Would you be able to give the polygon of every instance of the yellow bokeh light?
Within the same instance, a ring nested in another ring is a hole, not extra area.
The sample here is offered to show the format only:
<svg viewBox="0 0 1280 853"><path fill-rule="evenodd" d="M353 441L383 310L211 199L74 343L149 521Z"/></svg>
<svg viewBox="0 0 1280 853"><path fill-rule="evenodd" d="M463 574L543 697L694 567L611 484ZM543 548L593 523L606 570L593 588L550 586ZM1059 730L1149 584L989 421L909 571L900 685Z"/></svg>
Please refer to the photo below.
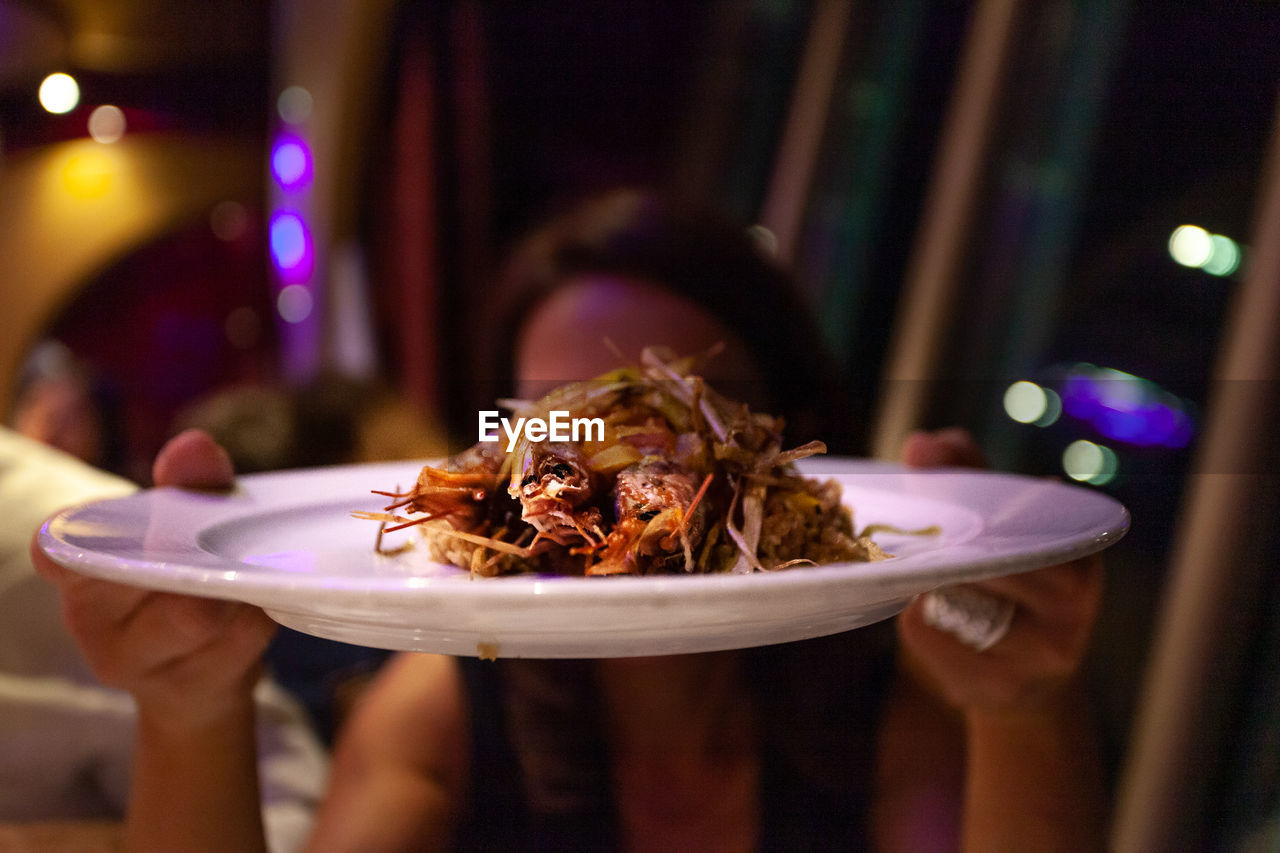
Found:
<svg viewBox="0 0 1280 853"><path fill-rule="evenodd" d="M64 188L75 198L85 200L103 197L110 191L114 172L112 159L102 151L85 150L70 157L62 168L61 176Z"/></svg>
<svg viewBox="0 0 1280 853"><path fill-rule="evenodd" d="M52 114L64 114L74 109L79 101L80 93L78 84L73 77L64 73L56 73L46 76L39 87L38 96L42 107Z"/></svg>

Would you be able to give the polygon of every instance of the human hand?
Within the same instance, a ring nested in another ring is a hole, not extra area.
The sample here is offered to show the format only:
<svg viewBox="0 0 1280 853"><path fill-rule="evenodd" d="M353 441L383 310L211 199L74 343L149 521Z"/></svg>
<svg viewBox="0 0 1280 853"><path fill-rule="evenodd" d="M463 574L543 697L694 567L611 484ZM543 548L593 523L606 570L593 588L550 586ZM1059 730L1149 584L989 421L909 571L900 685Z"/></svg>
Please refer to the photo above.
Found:
<svg viewBox="0 0 1280 853"><path fill-rule="evenodd" d="M912 602L898 618L898 632L907 668L930 690L951 705L964 711L994 714L1054 711L1079 672L1100 604L1102 587L1102 561L1095 556L1035 571L969 584L964 587L1014 604L1014 614L1006 634L991 647L981 652L926 622L923 597ZM913 433L904 447L904 462L914 468L950 465L981 466L982 454L970 436L962 430L946 430L935 433Z"/></svg>
<svg viewBox="0 0 1280 853"><path fill-rule="evenodd" d="M143 710L156 710L155 717L180 724L205 722L233 707L243 707L259 674L259 660L275 626L259 609L245 604L151 591L88 577L56 565L32 540L31 555L37 572L57 586L62 597L64 620L97 677L105 684L131 692ZM159 452L153 468L155 484L206 489L228 488L234 475L228 455L207 434L192 430L175 437Z"/></svg>

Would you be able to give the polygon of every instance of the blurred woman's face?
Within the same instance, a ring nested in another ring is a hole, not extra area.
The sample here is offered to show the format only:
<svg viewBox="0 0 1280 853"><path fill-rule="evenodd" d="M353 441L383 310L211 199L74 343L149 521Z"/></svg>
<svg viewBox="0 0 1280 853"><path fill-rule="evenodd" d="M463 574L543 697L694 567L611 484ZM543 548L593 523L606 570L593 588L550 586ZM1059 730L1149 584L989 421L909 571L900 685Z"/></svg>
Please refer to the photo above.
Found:
<svg viewBox="0 0 1280 853"><path fill-rule="evenodd" d="M744 341L736 333L694 303L657 284L628 277L585 275L572 279L531 310L522 327L516 344L514 364L518 395L529 400L565 382L591 378L619 366L617 356L606 340L630 362L637 362L642 348L662 345L680 356L698 354L722 344L725 349L698 369L699 374L752 405L764 406L760 375Z"/></svg>

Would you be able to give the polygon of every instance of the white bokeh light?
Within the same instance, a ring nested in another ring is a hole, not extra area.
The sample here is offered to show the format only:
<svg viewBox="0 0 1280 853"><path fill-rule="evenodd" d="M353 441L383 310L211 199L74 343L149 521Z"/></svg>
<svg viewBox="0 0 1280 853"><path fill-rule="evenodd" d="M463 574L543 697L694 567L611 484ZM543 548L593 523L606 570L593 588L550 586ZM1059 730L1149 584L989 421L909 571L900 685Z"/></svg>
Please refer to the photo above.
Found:
<svg viewBox="0 0 1280 853"><path fill-rule="evenodd" d="M312 95L305 87L294 85L286 88L281 92L277 100L277 111L282 120L287 123L295 125L303 123L310 117L313 105Z"/></svg>
<svg viewBox="0 0 1280 853"><path fill-rule="evenodd" d="M293 324L300 323L309 317L313 308L313 298L309 290L303 285L294 284L282 288L277 297L276 306L280 317L288 323Z"/></svg>
<svg viewBox="0 0 1280 853"><path fill-rule="evenodd" d="M88 133L96 141L103 144L110 144L118 141L123 137L127 125L125 115L121 109L113 105L101 105L93 110L88 121Z"/></svg>
<svg viewBox="0 0 1280 853"><path fill-rule="evenodd" d="M1084 439L1080 439L1071 443L1065 450L1062 457L1063 471L1074 480L1095 485L1104 485L1115 479L1119 469L1118 458L1112 449Z"/></svg>
<svg viewBox="0 0 1280 853"><path fill-rule="evenodd" d="M64 73L54 73L45 77L39 88L38 96L42 107L52 114L66 114L75 108L79 102L80 94L79 86L73 77Z"/></svg>
<svg viewBox="0 0 1280 853"><path fill-rule="evenodd" d="M1004 395L1003 401L1004 409L1010 418L1021 423L1034 423L1044 416L1048 408L1048 397L1043 388L1036 383L1024 380L1016 382L1009 386Z"/></svg>
<svg viewBox="0 0 1280 853"><path fill-rule="evenodd" d="M1194 225L1182 225L1174 230L1169 239L1168 247L1171 257L1178 263L1186 267L1201 268L1212 256L1214 248L1211 236L1205 229Z"/></svg>

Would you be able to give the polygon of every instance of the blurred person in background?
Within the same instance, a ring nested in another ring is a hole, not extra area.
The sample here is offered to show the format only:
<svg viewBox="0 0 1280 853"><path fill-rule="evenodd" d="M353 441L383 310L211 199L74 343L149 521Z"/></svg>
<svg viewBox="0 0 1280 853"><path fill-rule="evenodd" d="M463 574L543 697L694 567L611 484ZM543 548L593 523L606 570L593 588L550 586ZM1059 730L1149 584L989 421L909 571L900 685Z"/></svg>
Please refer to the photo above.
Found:
<svg viewBox="0 0 1280 853"><path fill-rule="evenodd" d="M128 495L137 487L128 481L83 463L77 457L0 427L0 505L6 521L0 528L0 849L105 849L117 843L126 809L138 714L134 699L127 691L105 685L97 678L64 625L58 594L34 572L30 550L31 530L53 512L71 503ZM298 707L278 686L265 679L248 686L256 712L256 750L254 755L261 781L263 819L268 846L273 851L295 850L310 828L313 810L323 788L328 760Z"/></svg>
<svg viewBox="0 0 1280 853"><path fill-rule="evenodd" d="M170 428L170 437L188 429L197 428L207 432L227 451L238 473L249 474L287 469L297 467L299 430L296 409L291 393L283 387L254 384L242 384L219 389L197 398L177 412Z"/></svg>
<svg viewBox="0 0 1280 853"><path fill-rule="evenodd" d="M124 440L117 400L108 383L58 341L46 340L36 344L20 370L8 422L16 432L64 452L99 469L121 474L124 467Z"/></svg>
<svg viewBox="0 0 1280 853"><path fill-rule="evenodd" d="M317 849L542 848L761 849L1091 849L1101 845L1105 810L1086 699L1077 676L1100 596L1100 561L1092 559L975 585L1018 607L1007 636L981 653L926 622L917 601L897 619L897 654L891 623L808 641L732 652L598 661L480 661L419 654L401 654L382 671L339 738L329 791L316 828ZM710 374L793 419L792 442L820 433L828 389L810 322L782 277L740 228L640 193L620 193L567 213L516 251L500 299L509 309L491 363L524 389L596 375L614 362L598 341L607 336L626 354L655 343L691 353L722 341L726 350ZM128 837L143 848L251 850L260 847L247 694L274 628L262 612L246 605L156 594L81 578L39 557L42 572L62 588L68 618L94 666L137 697L142 712ZM156 482L197 487L228 486L234 473L228 455L201 432L187 432L172 440L156 461ZM947 432L912 436L903 453L909 465L976 464L981 454L965 434ZM179 644L156 629L179 613L191 624ZM166 667L146 663L161 645Z"/></svg>
<svg viewBox="0 0 1280 853"><path fill-rule="evenodd" d="M240 384L216 390L193 401L177 413L170 428L170 437L193 427L209 433L229 454L237 472L244 474L293 468L435 457L443 453L446 445L439 428L398 394L380 382L333 373L327 373L294 388L256 384Z"/></svg>

